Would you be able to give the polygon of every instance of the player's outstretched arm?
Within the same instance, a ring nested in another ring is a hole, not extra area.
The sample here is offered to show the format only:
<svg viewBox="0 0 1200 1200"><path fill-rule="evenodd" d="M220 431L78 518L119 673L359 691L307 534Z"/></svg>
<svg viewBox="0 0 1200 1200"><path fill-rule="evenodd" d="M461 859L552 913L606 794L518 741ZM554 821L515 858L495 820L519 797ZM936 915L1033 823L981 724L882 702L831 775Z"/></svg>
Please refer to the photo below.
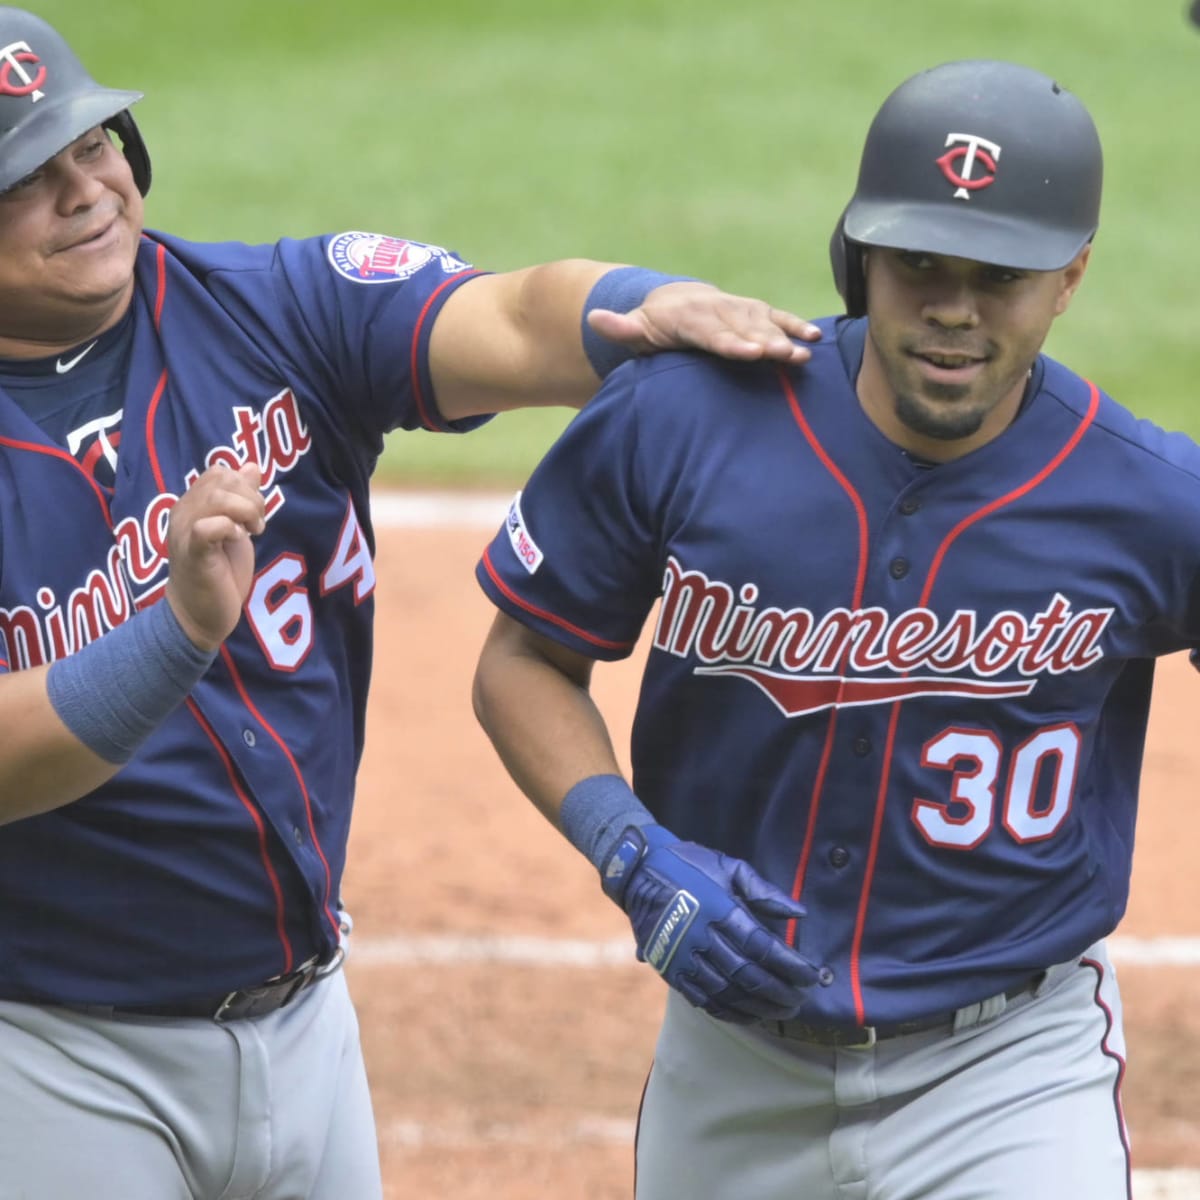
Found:
<svg viewBox="0 0 1200 1200"><path fill-rule="evenodd" d="M237 624L253 573L253 549L249 537L263 529L263 508L257 467L236 472L217 467L206 472L171 511L168 533L170 567L166 598L70 656L48 666L0 676L0 726L6 731L0 763L0 824L41 813L78 799L113 776L207 670L220 644Z"/></svg>
<svg viewBox="0 0 1200 1200"><path fill-rule="evenodd" d="M803 989L817 981L817 968L786 943L778 932L788 920L804 915L804 909L745 862L680 839L656 823L620 775L607 728L588 691L593 662L498 613L475 670L473 697L476 714L512 777L540 810L599 868L603 890L629 915L639 955L693 1004L719 1018L735 1022L790 1018L802 1007Z"/></svg>
<svg viewBox="0 0 1200 1200"><path fill-rule="evenodd" d="M805 319L756 299L732 295L708 284L578 258L473 279L458 288L439 313L430 339L430 363L439 410L448 419L524 407L554 405L581 406L595 391L602 376L624 357L667 349L697 349L733 359L803 363L812 355L803 342L818 339L819 331Z"/></svg>

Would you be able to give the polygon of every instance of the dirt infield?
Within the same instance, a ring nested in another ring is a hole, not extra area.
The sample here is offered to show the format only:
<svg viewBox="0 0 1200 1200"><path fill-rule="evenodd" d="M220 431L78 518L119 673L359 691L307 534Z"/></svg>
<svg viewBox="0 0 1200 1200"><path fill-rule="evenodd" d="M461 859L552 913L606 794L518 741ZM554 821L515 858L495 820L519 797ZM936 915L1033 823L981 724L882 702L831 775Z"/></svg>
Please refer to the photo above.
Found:
<svg viewBox="0 0 1200 1200"><path fill-rule="evenodd" d="M376 673L345 894L365 954L348 968L361 1019L377 1114L388 1200L629 1200L633 1121L662 1006L663 986L644 967L588 961L585 949L629 934L624 917L601 896L592 871L524 801L508 780L470 714L469 675L492 612L471 576L485 529L380 529ZM1120 934L1143 939L1200 934L1200 874L1193 864L1200 817L1192 792L1200 775L1200 742L1189 720L1199 679L1181 657L1162 664L1145 774L1132 903ZM1130 1059L1124 1095L1138 1168L1200 1166L1200 966L1124 965L1118 960L1125 998ZM632 710L640 654L628 663L598 667L595 690L621 744ZM545 953L547 939L581 939L580 962L564 963ZM511 962L486 961L496 945L505 947ZM405 960L415 943L427 947L424 959Z"/></svg>

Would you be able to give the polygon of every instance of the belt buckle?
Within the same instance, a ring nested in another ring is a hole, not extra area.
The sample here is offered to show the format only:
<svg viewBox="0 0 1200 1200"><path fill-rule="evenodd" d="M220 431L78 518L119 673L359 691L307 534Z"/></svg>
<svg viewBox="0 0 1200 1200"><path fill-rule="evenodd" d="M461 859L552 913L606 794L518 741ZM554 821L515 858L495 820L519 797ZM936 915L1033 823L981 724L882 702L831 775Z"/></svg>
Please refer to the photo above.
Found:
<svg viewBox="0 0 1200 1200"><path fill-rule="evenodd" d="M877 1034L877 1030L875 1026L867 1026L862 1029L863 1038L861 1041L842 1043L840 1048L855 1050L863 1050L873 1048L876 1044L878 1039Z"/></svg>
<svg viewBox="0 0 1200 1200"><path fill-rule="evenodd" d="M345 956L345 947L339 944L328 962L316 966L314 970L314 978L322 978L333 973L341 967Z"/></svg>
<svg viewBox="0 0 1200 1200"><path fill-rule="evenodd" d="M212 1016L212 1020L219 1023L234 1019L238 1015L231 1011L235 1003L246 994L243 990L235 990L226 995Z"/></svg>
<svg viewBox="0 0 1200 1200"><path fill-rule="evenodd" d="M297 994L317 978L322 977L340 965L343 955L340 946L331 961L323 966L315 955L288 974L275 977L256 987L233 990L226 995L214 1013L212 1019L219 1023L256 1015L266 1015L255 1013L255 1006L266 997L275 995L281 987L286 988L281 998L265 1012L274 1012L291 1002Z"/></svg>

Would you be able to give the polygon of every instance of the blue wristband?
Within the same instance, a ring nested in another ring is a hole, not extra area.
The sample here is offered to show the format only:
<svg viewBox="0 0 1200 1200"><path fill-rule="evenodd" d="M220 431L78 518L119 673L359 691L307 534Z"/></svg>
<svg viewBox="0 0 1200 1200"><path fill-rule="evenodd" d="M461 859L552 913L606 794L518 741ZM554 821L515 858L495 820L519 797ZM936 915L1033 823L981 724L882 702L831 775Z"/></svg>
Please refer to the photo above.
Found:
<svg viewBox="0 0 1200 1200"><path fill-rule="evenodd" d="M624 345L614 342L592 330L587 320L588 315L594 308L626 313L642 304L649 292L660 286L675 282L696 282L693 277L666 274L640 267L631 266L611 269L593 285L582 311L581 333L583 348L596 373L603 378L623 362L634 356L634 352Z"/></svg>
<svg viewBox="0 0 1200 1200"><path fill-rule="evenodd" d="M576 784L566 793L560 810L559 825L567 839L601 871L620 842L625 829L632 825L639 827L655 823L655 819L621 776L613 774L589 776Z"/></svg>
<svg viewBox="0 0 1200 1200"><path fill-rule="evenodd" d="M51 704L62 722L81 742L104 760L117 765L127 762L137 748L192 689L212 664L217 654L196 648L180 625L165 598L68 657L54 661L47 674L47 691Z"/></svg>

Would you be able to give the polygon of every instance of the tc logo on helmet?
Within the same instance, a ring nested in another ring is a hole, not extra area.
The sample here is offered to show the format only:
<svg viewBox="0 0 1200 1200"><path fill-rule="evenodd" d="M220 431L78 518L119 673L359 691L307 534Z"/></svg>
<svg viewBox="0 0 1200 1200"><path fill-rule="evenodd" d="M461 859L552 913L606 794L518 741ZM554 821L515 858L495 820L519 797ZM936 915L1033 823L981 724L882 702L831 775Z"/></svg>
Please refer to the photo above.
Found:
<svg viewBox="0 0 1200 1200"><path fill-rule="evenodd" d="M0 50L0 95L23 96L31 95L34 103L45 95L40 89L47 77L47 69L25 41L16 41ZM30 75L23 64L37 64L36 74ZM12 78L14 73L21 82L17 84Z"/></svg>
<svg viewBox="0 0 1200 1200"><path fill-rule="evenodd" d="M955 187L954 198L969 199L971 192L987 187L994 182L1001 150L999 145L976 135L957 133L949 133L945 145L954 147L935 161L945 176ZM975 178L974 174L977 164L981 166L984 173Z"/></svg>

